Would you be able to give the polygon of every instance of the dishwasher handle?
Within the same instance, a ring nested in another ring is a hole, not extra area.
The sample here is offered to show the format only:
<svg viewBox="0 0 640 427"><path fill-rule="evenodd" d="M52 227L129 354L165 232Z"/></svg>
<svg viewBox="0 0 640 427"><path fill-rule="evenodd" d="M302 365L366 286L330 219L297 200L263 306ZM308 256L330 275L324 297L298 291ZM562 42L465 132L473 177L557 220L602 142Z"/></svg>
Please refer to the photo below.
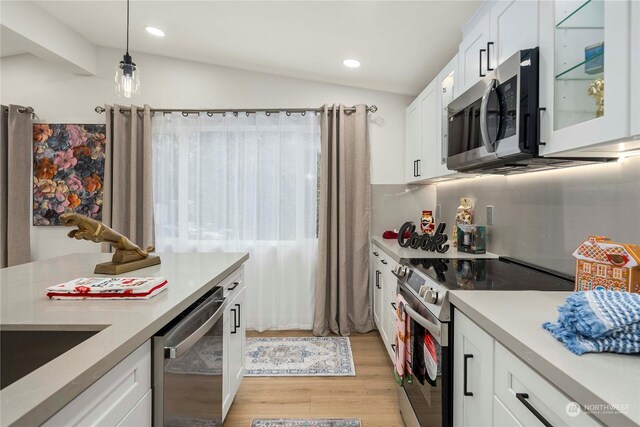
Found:
<svg viewBox="0 0 640 427"><path fill-rule="evenodd" d="M220 305L211 317L210 317L199 327L192 333L175 346L164 346L165 358L174 359L180 357L205 335L222 317L226 306L224 302L226 298L223 298ZM181 321L187 323L191 317L189 316ZM194 314L199 311L197 309Z"/></svg>

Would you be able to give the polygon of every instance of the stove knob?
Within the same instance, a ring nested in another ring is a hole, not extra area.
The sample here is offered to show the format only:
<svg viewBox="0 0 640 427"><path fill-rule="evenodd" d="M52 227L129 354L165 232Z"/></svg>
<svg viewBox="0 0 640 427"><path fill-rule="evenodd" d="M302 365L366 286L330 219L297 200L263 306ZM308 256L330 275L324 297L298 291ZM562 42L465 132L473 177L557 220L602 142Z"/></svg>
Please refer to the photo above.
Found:
<svg viewBox="0 0 640 427"><path fill-rule="evenodd" d="M407 271L407 267L399 264L394 267L393 272L399 277L403 277L406 275Z"/></svg>
<svg viewBox="0 0 640 427"><path fill-rule="evenodd" d="M425 294L424 298L427 303L433 304L437 304L438 300L438 293L436 290L430 289Z"/></svg>

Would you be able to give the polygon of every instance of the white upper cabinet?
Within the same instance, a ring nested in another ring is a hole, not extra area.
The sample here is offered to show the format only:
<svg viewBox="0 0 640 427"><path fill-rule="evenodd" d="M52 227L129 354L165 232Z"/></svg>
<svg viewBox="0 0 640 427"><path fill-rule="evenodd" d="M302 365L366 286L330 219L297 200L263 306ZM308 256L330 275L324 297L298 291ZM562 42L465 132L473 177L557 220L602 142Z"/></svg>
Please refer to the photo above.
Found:
<svg viewBox="0 0 640 427"><path fill-rule="evenodd" d="M487 47L488 68L493 69L520 50L538 47L539 2L534 0L505 0L496 2L489 12L490 18L490 32L489 43Z"/></svg>
<svg viewBox="0 0 640 427"><path fill-rule="evenodd" d="M439 133L438 96L436 84L436 80L433 80L421 94L420 99L421 119L422 123L421 146L422 156L418 163L418 177L421 179L426 179L434 177L437 173L437 166L439 162L439 152L438 148L439 142Z"/></svg>
<svg viewBox="0 0 640 427"><path fill-rule="evenodd" d="M405 176L407 182L413 182L419 180L417 171L418 167L418 163L422 156L420 141L422 131L422 127L419 98L417 98L406 108L405 157Z"/></svg>
<svg viewBox="0 0 640 427"><path fill-rule="evenodd" d="M539 0L503 0L485 2L467 25L463 32L463 40L459 47L459 94L463 93L483 77L487 72L492 70L519 50L531 48L538 46L539 10Z"/></svg>
<svg viewBox="0 0 640 427"><path fill-rule="evenodd" d="M463 39L459 47L458 57L459 65L459 85L460 89L459 94L463 93L481 79L487 73L487 46L489 42L490 22L490 16L481 9L472 19L463 33Z"/></svg>
<svg viewBox="0 0 640 427"><path fill-rule="evenodd" d="M638 19L631 20L632 1L576 0L559 0L540 2L540 107L545 109L541 115L541 141L545 144L540 149L542 155L610 156L640 145L640 141L623 144L604 144L611 141L628 139L632 131L638 127L631 124L630 111L633 103L630 98L630 89L637 86L638 72L632 79L630 57L638 55L638 51L631 52L630 20L636 27ZM638 98L637 92L631 97Z"/></svg>
<svg viewBox="0 0 640 427"><path fill-rule="evenodd" d="M448 141L448 106L458 94L458 56L456 55L445 67L439 74L437 78L438 102L438 114L439 112L437 151L438 155L436 159L436 164L435 168L437 177L451 177L458 174L458 172L447 169Z"/></svg>
<svg viewBox="0 0 640 427"><path fill-rule="evenodd" d="M406 142L405 147L406 153L405 174L407 183L422 181L436 175L438 132L438 102L436 88L436 80L433 80L413 102L406 110Z"/></svg>

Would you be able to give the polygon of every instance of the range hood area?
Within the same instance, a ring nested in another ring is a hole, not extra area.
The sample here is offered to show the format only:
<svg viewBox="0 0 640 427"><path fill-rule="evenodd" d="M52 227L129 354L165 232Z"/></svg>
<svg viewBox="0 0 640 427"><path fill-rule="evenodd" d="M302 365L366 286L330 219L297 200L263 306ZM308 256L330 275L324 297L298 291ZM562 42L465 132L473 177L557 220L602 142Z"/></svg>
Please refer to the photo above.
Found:
<svg viewBox="0 0 640 427"><path fill-rule="evenodd" d="M463 173L512 175L535 171L564 168L615 161L622 157L640 154L640 140L609 142L584 146L578 134L574 135L570 132L571 125L564 130L563 139L567 138L567 145L574 145L577 149L557 149L558 143L547 145L551 115L558 116L544 107L544 89L541 84L540 49L536 47L518 51L499 65L449 104L446 110L448 127L447 154L446 162L448 169ZM601 117L594 113L593 120Z"/></svg>
<svg viewBox="0 0 640 427"><path fill-rule="evenodd" d="M459 171L462 172L480 174L512 175L533 172L589 165L597 163L602 163L615 161L619 160L614 157L603 157L585 158L577 157L573 158L529 157L521 160L511 159L499 159L495 162L478 167Z"/></svg>

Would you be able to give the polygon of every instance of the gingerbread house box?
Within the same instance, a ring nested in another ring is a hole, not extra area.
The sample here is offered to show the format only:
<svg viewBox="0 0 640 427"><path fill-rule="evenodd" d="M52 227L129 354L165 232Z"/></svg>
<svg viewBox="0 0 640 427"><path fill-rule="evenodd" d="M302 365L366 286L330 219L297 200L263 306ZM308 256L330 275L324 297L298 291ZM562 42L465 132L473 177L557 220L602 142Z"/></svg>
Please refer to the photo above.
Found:
<svg viewBox="0 0 640 427"><path fill-rule="evenodd" d="M577 259L576 266L576 291L583 291L595 289L600 289L622 291L640 293L640 247L636 245L615 243L603 236L592 236L577 248L573 255Z"/></svg>

